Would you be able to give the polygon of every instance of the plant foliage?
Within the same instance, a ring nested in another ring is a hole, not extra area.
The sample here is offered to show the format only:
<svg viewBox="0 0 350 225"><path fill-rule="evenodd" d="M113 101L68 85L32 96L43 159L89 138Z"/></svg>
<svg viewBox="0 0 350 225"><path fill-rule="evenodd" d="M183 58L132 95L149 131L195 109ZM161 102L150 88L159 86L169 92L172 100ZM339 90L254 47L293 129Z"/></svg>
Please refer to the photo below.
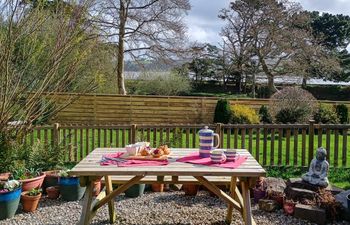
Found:
<svg viewBox="0 0 350 225"><path fill-rule="evenodd" d="M232 115L231 109L230 107L230 103L228 99L224 99L224 98L218 100L215 110L214 119L214 123L222 123L226 124L230 122Z"/></svg>
<svg viewBox="0 0 350 225"><path fill-rule="evenodd" d="M318 104L315 98L308 92L298 87L286 87L279 91L274 94L270 99L270 103L269 110L271 114L274 121L282 123L304 123L309 121L318 107Z"/></svg>
<svg viewBox="0 0 350 225"><path fill-rule="evenodd" d="M232 113L232 117L231 122L235 124L258 124L260 121L259 117L255 111L255 110L247 106L243 105L235 105L231 107Z"/></svg>
<svg viewBox="0 0 350 225"><path fill-rule="evenodd" d="M314 119L316 123L331 124L335 124L339 123L339 120L336 112L332 105L322 104L321 103L318 109L315 113L314 115Z"/></svg>

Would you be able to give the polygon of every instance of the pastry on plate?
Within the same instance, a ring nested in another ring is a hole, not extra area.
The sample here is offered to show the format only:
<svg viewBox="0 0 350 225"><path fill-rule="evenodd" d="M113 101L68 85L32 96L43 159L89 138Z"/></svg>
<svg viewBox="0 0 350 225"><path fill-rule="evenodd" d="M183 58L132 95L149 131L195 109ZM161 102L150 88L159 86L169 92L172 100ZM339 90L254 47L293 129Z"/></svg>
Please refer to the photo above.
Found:
<svg viewBox="0 0 350 225"><path fill-rule="evenodd" d="M164 151L161 149L158 148L156 149L151 153L154 158L158 158L162 156L163 154L164 156Z"/></svg>
<svg viewBox="0 0 350 225"><path fill-rule="evenodd" d="M163 151L164 155L169 155L171 152L170 147L169 149L167 145L162 145L157 148L160 149Z"/></svg>
<svg viewBox="0 0 350 225"><path fill-rule="evenodd" d="M140 154L142 156L149 156L150 155L150 151L149 147L148 147L141 149Z"/></svg>

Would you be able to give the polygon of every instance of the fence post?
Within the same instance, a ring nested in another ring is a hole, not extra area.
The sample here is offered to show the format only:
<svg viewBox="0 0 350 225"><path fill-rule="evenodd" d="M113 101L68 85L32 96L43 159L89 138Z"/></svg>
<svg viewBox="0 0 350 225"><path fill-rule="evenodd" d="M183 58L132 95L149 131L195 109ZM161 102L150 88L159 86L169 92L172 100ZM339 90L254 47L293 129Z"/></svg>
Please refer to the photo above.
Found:
<svg viewBox="0 0 350 225"><path fill-rule="evenodd" d="M309 157L308 166L313 158L314 154L314 152L313 154L314 150L314 128L315 120L309 120L309 152L308 156L309 154Z"/></svg>
<svg viewBox="0 0 350 225"><path fill-rule="evenodd" d="M222 125L224 124L220 123L216 123L215 134L216 132L219 136L221 138L217 141L219 141L219 147L222 148L223 146L223 138L222 134L223 136L222 129Z"/></svg>
<svg viewBox="0 0 350 225"><path fill-rule="evenodd" d="M131 126L131 130L130 133L131 137L130 142L132 143L136 143L136 131L137 125L136 124L132 124Z"/></svg>
<svg viewBox="0 0 350 225"><path fill-rule="evenodd" d="M54 123L53 126L53 147L57 147L59 144L59 123Z"/></svg>

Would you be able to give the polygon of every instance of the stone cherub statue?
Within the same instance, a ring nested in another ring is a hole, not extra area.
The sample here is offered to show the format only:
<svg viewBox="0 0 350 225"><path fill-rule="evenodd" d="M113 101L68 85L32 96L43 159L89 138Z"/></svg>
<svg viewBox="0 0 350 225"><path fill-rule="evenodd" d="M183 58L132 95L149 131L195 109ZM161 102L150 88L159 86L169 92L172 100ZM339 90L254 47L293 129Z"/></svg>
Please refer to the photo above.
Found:
<svg viewBox="0 0 350 225"><path fill-rule="evenodd" d="M329 183L327 176L328 171L329 167L329 163L326 160L327 151L323 147L319 147L321 148L318 148L316 154L316 158L312 160L308 172L302 176L302 180L311 184L320 186L321 187L327 187Z"/></svg>

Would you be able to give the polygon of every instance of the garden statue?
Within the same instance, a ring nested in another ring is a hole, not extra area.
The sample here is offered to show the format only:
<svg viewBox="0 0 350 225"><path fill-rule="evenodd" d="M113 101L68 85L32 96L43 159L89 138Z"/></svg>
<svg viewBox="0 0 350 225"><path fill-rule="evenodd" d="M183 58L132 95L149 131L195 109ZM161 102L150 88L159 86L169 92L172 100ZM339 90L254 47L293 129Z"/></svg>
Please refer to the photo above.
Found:
<svg viewBox="0 0 350 225"><path fill-rule="evenodd" d="M308 172L302 176L303 181L307 182L311 184L316 185L323 187L327 187L329 183L327 176L327 173L329 168L329 164L326 160L326 157L327 153L325 149L321 147L319 149L318 147L316 154L316 158L312 160Z"/></svg>

